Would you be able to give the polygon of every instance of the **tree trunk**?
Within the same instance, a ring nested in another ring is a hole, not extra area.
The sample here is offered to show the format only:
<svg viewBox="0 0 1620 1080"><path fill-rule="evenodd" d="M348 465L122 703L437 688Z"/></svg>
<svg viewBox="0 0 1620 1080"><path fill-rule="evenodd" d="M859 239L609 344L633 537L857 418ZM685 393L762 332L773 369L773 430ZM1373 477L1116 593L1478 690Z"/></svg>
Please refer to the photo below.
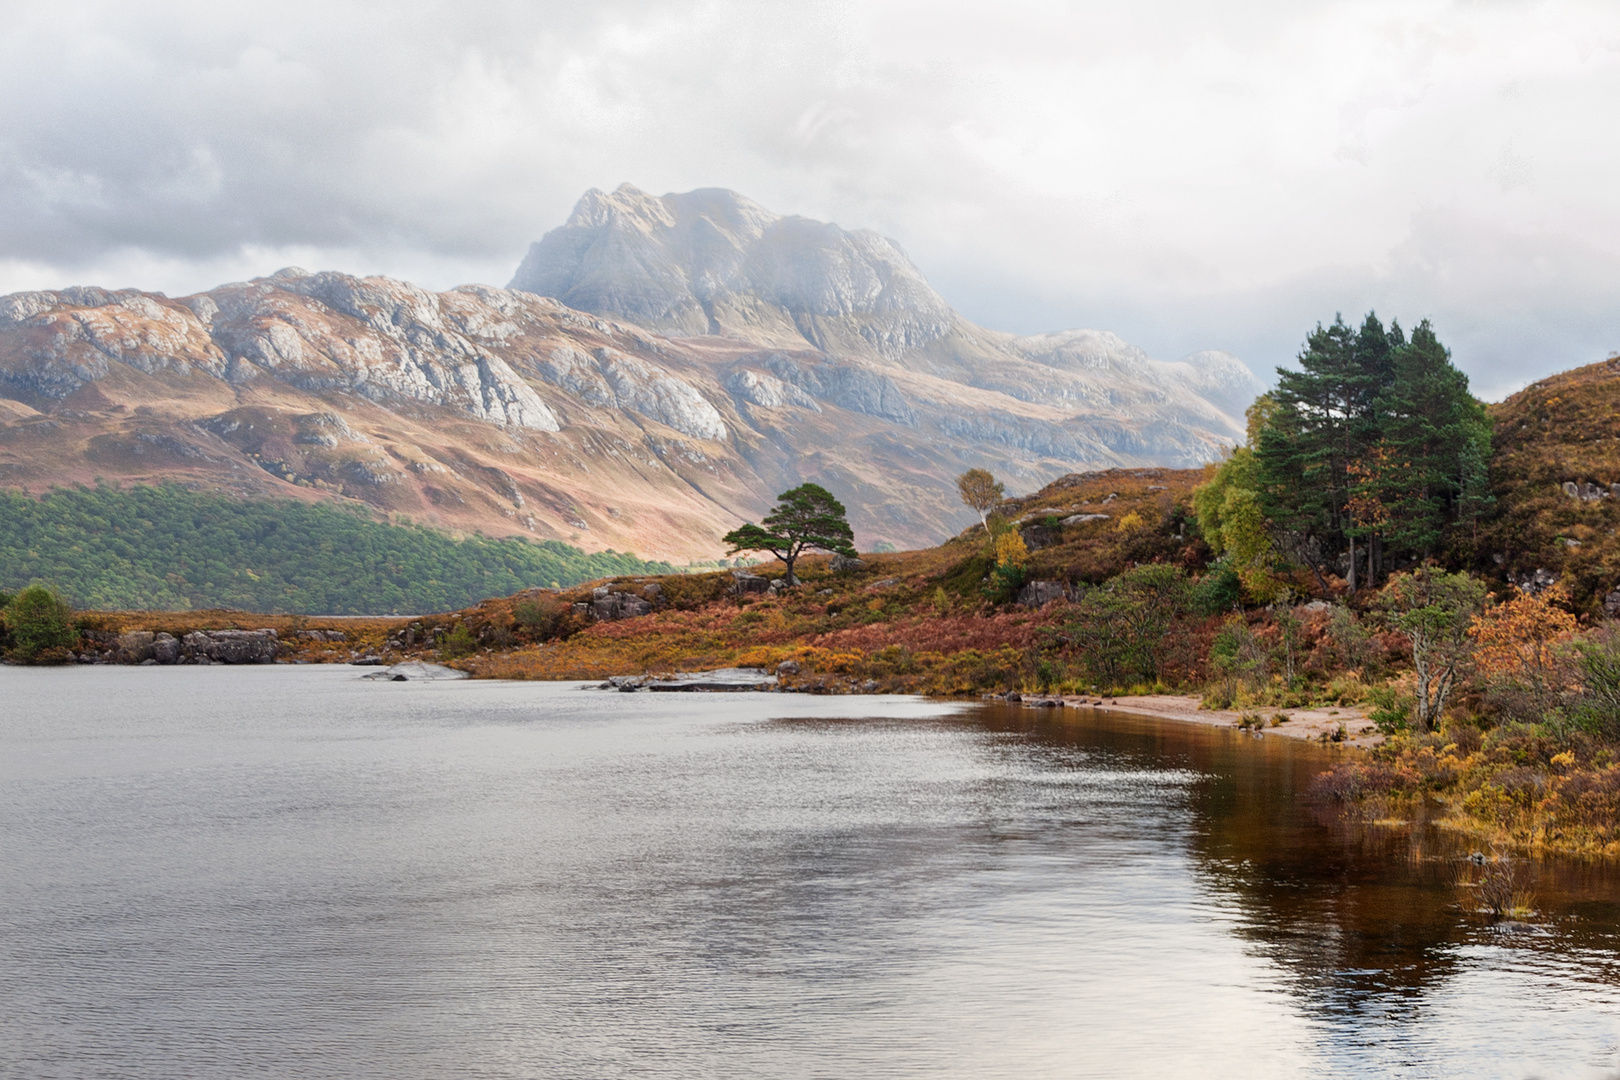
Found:
<svg viewBox="0 0 1620 1080"><path fill-rule="evenodd" d="M1353 594L1357 589L1357 555L1355 539L1352 534L1349 538L1349 567L1347 580L1349 591Z"/></svg>

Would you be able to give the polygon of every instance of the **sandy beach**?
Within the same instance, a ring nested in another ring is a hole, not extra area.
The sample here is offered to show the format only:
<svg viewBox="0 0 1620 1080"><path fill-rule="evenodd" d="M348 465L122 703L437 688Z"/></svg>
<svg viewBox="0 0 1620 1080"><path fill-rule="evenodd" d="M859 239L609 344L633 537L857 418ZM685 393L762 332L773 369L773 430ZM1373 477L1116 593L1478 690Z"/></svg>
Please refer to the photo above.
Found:
<svg viewBox="0 0 1620 1080"><path fill-rule="evenodd" d="M1260 730L1266 735L1308 740L1330 737L1342 724L1345 730L1343 744L1366 748L1377 745L1384 739L1360 707L1341 706L1289 709L1215 710L1200 709L1200 698L1190 695L1151 695L1122 697L1070 696L1032 696L1022 699L1022 705L1033 707L1092 708L1222 727L1238 727L1245 715L1260 717L1265 725ZM1286 717L1282 722L1273 724L1273 717Z"/></svg>

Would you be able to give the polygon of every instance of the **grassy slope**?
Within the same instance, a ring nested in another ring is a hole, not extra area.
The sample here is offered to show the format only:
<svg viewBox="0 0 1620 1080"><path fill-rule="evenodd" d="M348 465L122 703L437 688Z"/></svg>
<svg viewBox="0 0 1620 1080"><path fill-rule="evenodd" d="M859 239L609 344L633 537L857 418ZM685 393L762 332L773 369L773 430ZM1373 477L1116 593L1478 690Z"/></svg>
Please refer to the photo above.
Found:
<svg viewBox="0 0 1620 1080"><path fill-rule="evenodd" d="M1551 376L1491 408L1495 425L1492 483L1498 506L1495 520L1480 530L1475 569L1488 576L1506 574L1518 581L1540 569L1559 575L1582 611L1596 614L1605 594L1620 584L1620 498L1579 499L1566 494L1563 483L1594 484L1603 491L1620 480L1620 427L1615 423L1620 404L1620 358Z"/></svg>

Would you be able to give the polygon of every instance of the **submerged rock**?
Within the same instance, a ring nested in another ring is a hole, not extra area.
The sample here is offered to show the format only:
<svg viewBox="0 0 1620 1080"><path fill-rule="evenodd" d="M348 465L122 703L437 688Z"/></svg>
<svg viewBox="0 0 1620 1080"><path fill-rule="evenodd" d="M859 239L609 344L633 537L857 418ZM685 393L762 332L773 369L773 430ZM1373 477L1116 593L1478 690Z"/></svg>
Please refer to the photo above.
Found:
<svg viewBox="0 0 1620 1080"><path fill-rule="evenodd" d="M778 680L776 676L758 668L724 668L707 671L655 675L610 677L599 689L613 689L623 692L651 691L656 692L736 692L774 689Z"/></svg>
<svg viewBox="0 0 1620 1080"><path fill-rule="evenodd" d="M466 672L436 664L418 661L407 661L361 676L366 681L445 681L466 679L471 676Z"/></svg>

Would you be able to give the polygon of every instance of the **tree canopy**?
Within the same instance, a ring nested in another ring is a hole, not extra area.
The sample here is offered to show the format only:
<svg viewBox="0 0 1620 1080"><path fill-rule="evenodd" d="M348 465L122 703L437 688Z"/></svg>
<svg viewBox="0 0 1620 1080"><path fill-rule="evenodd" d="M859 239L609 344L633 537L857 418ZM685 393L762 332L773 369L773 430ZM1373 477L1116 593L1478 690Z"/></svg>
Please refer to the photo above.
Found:
<svg viewBox="0 0 1620 1080"><path fill-rule="evenodd" d="M987 525L987 515L1005 499L1005 487L988 471L977 467L966 471L957 478L957 484L963 503L979 513L982 525Z"/></svg>
<svg viewBox="0 0 1620 1080"><path fill-rule="evenodd" d="M390 614L452 610L536 585L564 585L619 574L676 572L674 567L611 551L589 554L561 542L472 536L459 540L437 529L375 521L366 510L325 503L239 499L167 486L60 488L38 499L19 492L0 492L0 588L17 589L34 582L50 582L80 608L179 610L218 608L309 614Z"/></svg>
<svg viewBox="0 0 1620 1080"><path fill-rule="evenodd" d="M1325 569L1343 574L1351 588L1438 555L1459 530L1470 530L1489 506L1490 425L1485 412L1428 321L1420 322L1409 340L1397 322L1387 328L1370 312L1354 330L1340 318L1309 333L1296 370L1279 368L1277 388L1251 408L1249 445L1234 452L1195 499L1201 529L1215 550L1226 555L1253 597L1263 599L1266 564L1290 561L1321 575Z"/></svg>
<svg viewBox="0 0 1620 1080"><path fill-rule="evenodd" d="M732 554L744 551L767 551L786 564L786 584L797 584L793 565L805 551L813 549L854 557L853 534L847 522L845 508L829 491L813 483L807 483L779 494L777 506L758 525L747 523L723 537Z"/></svg>

